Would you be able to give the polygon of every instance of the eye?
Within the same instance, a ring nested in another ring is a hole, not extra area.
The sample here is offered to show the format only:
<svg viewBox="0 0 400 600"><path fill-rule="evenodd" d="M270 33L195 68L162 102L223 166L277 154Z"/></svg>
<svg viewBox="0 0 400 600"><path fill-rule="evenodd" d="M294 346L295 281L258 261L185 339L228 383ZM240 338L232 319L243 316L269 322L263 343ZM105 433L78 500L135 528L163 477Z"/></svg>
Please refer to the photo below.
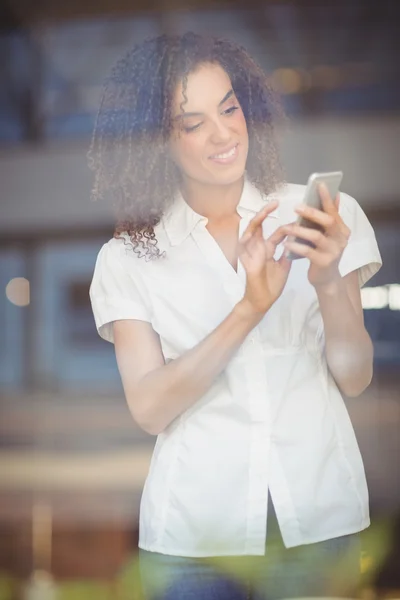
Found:
<svg viewBox="0 0 400 600"><path fill-rule="evenodd" d="M183 126L183 128L186 133L189 133L194 131L200 127L202 123L201 122L197 124L192 126Z"/></svg>
<svg viewBox="0 0 400 600"><path fill-rule="evenodd" d="M223 114L233 114L235 111L239 109L239 107L237 106L232 106L230 107L224 111L223 110Z"/></svg>

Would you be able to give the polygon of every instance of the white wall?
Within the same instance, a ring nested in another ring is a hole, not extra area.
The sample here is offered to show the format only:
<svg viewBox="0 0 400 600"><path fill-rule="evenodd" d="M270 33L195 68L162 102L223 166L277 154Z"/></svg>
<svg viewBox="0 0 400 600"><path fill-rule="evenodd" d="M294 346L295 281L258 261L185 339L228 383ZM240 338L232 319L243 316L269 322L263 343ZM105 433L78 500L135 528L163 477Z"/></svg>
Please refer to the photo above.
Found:
<svg viewBox="0 0 400 600"><path fill-rule="evenodd" d="M295 182L305 183L309 172L316 170L344 170L345 176L342 189L355 196L364 207L377 204L400 203L400 116L352 117L293 121L283 143L283 157L288 179ZM0 231L69 227L77 224L86 225L99 225L111 222L111 213L108 207L100 203L94 204L89 199L92 173L87 169L86 158L87 144L58 142L36 148L28 147L5 148L0 151L0 174L1 190Z"/></svg>

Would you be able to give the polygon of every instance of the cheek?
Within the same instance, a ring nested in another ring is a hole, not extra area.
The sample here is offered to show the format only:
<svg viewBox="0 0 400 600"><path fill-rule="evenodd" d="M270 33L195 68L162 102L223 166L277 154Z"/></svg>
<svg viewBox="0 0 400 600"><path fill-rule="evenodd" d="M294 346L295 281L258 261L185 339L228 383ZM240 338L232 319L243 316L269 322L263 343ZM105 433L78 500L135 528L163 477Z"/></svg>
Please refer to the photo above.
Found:
<svg viewBox="0 0 400 600"><path fill-rule="evenodd" d="M238 114L236 115L235 126L242 134L247 136L247 125L246 120L242 111L237 111Z"/></svg>
<svg viewBox="0 0 400 600"><path fill-rule="evenodd" d="M172 145L172 154L177 164L182 166L190 164L194 161L198 162L201 157L204 145L198 134L196 135L183 135L175 140Z"/></svg>

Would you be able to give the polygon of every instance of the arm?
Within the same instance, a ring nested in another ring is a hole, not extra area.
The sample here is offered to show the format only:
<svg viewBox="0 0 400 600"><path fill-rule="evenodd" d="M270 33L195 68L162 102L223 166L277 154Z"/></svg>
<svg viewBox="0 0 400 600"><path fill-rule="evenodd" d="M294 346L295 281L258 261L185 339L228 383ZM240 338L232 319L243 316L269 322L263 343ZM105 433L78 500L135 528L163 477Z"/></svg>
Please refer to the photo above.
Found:
<svg viewBox="0 0 400 600"><path fill-rule="evenodd" d="M291 263L284 257L277 261L273 259L276 247L286 235L280 227L267 241L262 238L262 222L268 214L276 208L276 203L270 202L251 222L239 243L239 256L246 272L246 290L243 298L219 326L197 345L169 364L165 364L159 339L149 323L135 320L125 320L113 322L114 339L117 361L127 401L134 419L148 433L157 434L164 430L173 420L190 407L208 391L215 379L222 371L249 333L258 323L270 307L280 295L286 282Z"/></svg>
<svg viewBox="0 0 400 600"><path fill-rule="evenodd" d="M116 356L128 405L135 420L141 428L151 434L158 434L179 415L191 406L208 391L216 377L220 374L251 330L256 326L262 316L246 308L244 304L239 303L222 323L201 342L176 360L165 365L159 339L149 323L131 320L127 321L116 321L113 325Z"/></svg>
<svg viewBox="0 0 400 600"><path fill-rule="evenodd" d="M291 241L285 243L286 248L310 260L308 279L316 290L324 326L326 344L325 348L328 366L339 387L344 394L350 396L358 396L369 384L372 377L373 349L371 340L365 328L357 272L355 271L342 278L339 271L339 265L343 252L347 245L351 232L339 214L339 195L334 202L325 187L320 185L320 194L324 211L302 205L297 208L297 212L322 227L323 231L302 227L296 224L287 226L287 232L313 243L314 247Z"/></svg>
<svg viewBox="0 0 400 600"><path fill-rule="evenodd" d="M325 349L328 366L336 382L343 393L348 396L357 396L363 392L371 381L373 370L373 348L371 340L365 328L357 272L352 272L343 278L339 278L330 284L316 289L324 325L325 339Z"/></svg>

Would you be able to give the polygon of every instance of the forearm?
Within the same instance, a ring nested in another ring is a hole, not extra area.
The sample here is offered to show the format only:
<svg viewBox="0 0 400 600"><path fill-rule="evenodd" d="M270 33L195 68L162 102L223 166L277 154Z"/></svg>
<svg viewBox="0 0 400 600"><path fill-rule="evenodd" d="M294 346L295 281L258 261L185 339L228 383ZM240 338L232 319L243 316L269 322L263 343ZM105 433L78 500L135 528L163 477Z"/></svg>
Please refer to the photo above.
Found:
<svg viewBox="0 0 400 600"><path fill-rule="evenodd" d="M344 280L341 278L333 283L317 289L317 293L324 326L325 338L325 349L328 366L336 382L343 393L349 396L357 396L368 386L372 378L373 348L369 335L365 328L362 315L357 312L352 303Z"/></svg>
<svg viewBox="0 0 400 600"><path fill-rule="evenodd" d="M148 373L138 384L131 403L128 399L134 417L142 428L152 434L157 434L164 430L173 420L190 407L208 391L215 379L224 369L246 337L261 319L263 315L255 313L243 301L238 303L225 320L202 341L177 359Z"/></svg>

